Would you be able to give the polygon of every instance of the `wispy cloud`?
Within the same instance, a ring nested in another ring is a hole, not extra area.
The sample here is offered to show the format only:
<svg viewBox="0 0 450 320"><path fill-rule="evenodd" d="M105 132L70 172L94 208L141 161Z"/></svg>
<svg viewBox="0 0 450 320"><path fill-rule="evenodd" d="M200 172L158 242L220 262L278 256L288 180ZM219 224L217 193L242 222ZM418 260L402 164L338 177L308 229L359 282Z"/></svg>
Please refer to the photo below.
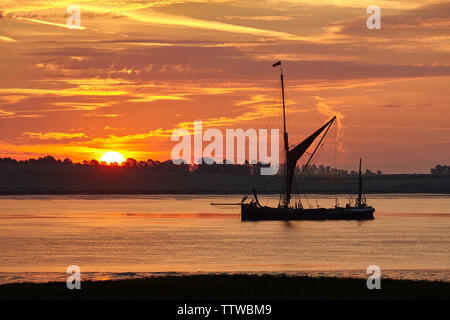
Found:
<svg viewBox="0 0 450 320"><path fill-rule="evenodd" d="M338 149L340 152L344 152L344 147L342 139L344 135L344 131L343 120L345 117L343 113L330 106L329 104L325 103L324 99L318 96L315 96L316 101L317 101L316 105L318 112L329 117L330 118L336 116L337 128L337 143Z"/></svg>
<svg viewBox="0 0 450 320"><path fill-rule="evenodd" d="M132 19L151 24L155 24L186 27L219 31L243 34L249 34L262 37L271 37L286 40L307 40L307 38L290 33L257 28L237 25L213 21L191 18L183 16L176 16L164 14L156 12L147 13L135 12L131 12L126 15Z"/></svg>
<svg viewBox="0 0 450 320"><path fill-rule="evenodd" d="M65 24L57 23L53 22L36 19L28 18L24 18L18 17L15 19L22 20L37 23L48 25L65 28L70 28ZM87 28L83 26L71 26L70 30L71 29L84 30Z"/></svg>
<svg viewBox="0 0 450 320"><path fill-rule="evenodd" d="M37 132L25 132L21 135L34 139L47 140L62 140L78 138L87 138L86 134L82 133L74 133L54 132L41 133Z"/></svg>
<svg viewBox="0 0 450 320"><path fill-rule="evenodd" d="M0 41L9 42L16 42L18 41L14 39L6 36L0 36Z"/></svg>

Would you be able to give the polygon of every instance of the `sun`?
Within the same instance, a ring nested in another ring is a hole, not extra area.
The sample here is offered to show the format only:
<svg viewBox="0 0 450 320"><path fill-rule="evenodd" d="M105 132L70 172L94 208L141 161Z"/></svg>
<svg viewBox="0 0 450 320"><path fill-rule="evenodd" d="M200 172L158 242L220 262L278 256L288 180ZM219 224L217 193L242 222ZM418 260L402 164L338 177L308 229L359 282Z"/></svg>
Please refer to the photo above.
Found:
<svg viewBox="0 0 450 320"><path fill-rule="evenodd" d="M124 159L123 155L118 152L112 151L110 151L103 154L100 159L101 162L105 162L109 164L114 163L114 162L120 164L123 162L125 162L125 157Z"/></svg>

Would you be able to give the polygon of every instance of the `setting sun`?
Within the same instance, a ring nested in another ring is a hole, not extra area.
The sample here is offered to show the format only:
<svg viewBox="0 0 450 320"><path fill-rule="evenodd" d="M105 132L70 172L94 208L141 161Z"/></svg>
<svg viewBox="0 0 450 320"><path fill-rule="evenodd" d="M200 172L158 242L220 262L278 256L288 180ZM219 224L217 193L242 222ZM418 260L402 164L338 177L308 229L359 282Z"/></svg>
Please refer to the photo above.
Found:
<svg viewBox="0 0 450 320"><path fill-rule="evenodd" d="M118 153L120 152L111 151L103 154L100 159L101 162L105 162L109 164L113 163L117 163L119 164L125 161L125 159L122 154Z"/></svg>

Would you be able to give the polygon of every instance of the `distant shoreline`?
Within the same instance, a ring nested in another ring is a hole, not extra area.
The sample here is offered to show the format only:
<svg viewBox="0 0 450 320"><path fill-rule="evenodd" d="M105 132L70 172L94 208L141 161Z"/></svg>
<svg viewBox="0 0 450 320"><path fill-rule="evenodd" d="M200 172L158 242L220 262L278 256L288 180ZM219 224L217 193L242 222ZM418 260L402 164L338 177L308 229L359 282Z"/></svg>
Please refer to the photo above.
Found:
<svg viewBox="0 0 450 320"><path fill-rule="evenodd" d="M254 187L258 194L279 194L284 185L283 177L278 175L268 176L244 174L208 173L182 171L145 169L120 167L104 167L52 165L35 165L1 164L0 169L0 195L46 195L95 194L103 195L110 194L120 194L124 195L141 194L251 194ZM450 194L450 175L414 174L372 174L363 176L363 192L367 194L382 193L392 194L397 193L429 193ZM307 175L293 183L293 193L338 194L356 194L358 190L358 177L354 175Z"/></svg>
<svg viewBox="0 0 450 320"><path fill-rule="evenodd" d="M240 300L245 299L296 300L313 299L336 300L389 299L393 300L402 299L450 299L450 282L381 279L381 290L367 290L365 279L324 277L293 276L253 275L242 274L236 275L218 275L171 276L124 280L86 281L81 281L81 290L68 290L65 282L35 283L17 283L0 285L0 300L30 299L47 300L57 300L80 299L86 300L111 299L146 299L169 300L177 299L188 300L201 299L205 300L226 299Z"/></svg>

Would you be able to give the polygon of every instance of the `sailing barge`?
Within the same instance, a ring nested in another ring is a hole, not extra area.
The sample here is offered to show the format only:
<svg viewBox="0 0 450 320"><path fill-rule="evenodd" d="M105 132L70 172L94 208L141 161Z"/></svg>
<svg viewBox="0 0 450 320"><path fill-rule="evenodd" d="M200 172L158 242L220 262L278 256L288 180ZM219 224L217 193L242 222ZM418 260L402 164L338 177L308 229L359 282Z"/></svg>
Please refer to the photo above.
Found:
<svg viewBox="0 0 450 320"><path fill-rule="evenodd" d="M301 204L291 205L291 193L295 170L297 162L318 137L324 132L319 142L306 164L307 166L336 118L335 116L302 142L296 146L290 149L288 142L288 135L286 128L283 74L280 61L272 65L275 67L280 66L281 73L280 74L282 94L283 117L284 137L284 147L286 162L284 169L284 194L279 198L281 199L277 207L263 206L259 203L255 188L253 191L254 198L249 202L245 202L248 197L244 197L241 202L241 221L248 221L271 220L369 220L374 219L373 214L375 210L372 206L367 205L366 199L362 195L362 185L361 158L359 168L359 193L354 205L348 203L344 208L337 205L333 208L303 208Z"/></svg>

